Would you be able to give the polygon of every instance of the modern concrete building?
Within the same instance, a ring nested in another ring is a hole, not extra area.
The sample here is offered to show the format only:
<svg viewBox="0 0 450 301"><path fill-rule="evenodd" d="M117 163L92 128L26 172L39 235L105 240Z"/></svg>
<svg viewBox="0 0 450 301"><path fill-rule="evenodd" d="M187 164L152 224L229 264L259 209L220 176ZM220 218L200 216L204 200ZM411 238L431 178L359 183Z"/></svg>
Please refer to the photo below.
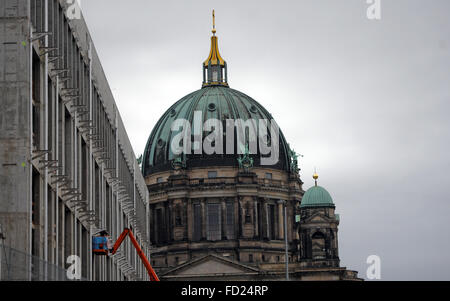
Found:
<svg viewBox="0 0 450 301"><path fill-rule="evenodd" d="M4 238L0 241L10 250L1 257L0 278L16 280L64 280L64 268L68 267L67 259L72 255L81 257L81 275L84 280L120 280L149 279L131 243L127 240L115 256L92 256L91 240L98 231L105 230L116 240L125 227L131 228L147 256L149 255L148 210L148 191L138 165L87 27L75 1L41 0L1 0L0 5L0 222Z"/></svg>
<svg viewBox="0 0 450 301"><path fill-rule="evenodd" d="M255 100L241 92L230 88L228 84L227 62L220 55L214 26L210 54L202 65L203 73L202 88L185 96L170 107L157 123L151 133L143 157L142 169L150 194L149 198L152 252L152 263L162 280L281 280L288 276L293 280L358 280L357 273L340 266L338 250L338 233L339 216L334 213L335 206L328 192L323 187L315 186L305 192L299 173L297 155L290 147L281 131L277 135L269 129L278 128L271 114ZM262 145L276 148L276 161L269 165L262 162L269 156L263 149ZM205 145L215 148L213 153L201 149ZM252 131L259 134L252 147ZM243 121L245 128L238 129L238 121ZM259 135L263 127L267 128L266 135ZM176 150L179 146L183 148L182 154ZM185 137L177 142L180 134Z"/></svg>

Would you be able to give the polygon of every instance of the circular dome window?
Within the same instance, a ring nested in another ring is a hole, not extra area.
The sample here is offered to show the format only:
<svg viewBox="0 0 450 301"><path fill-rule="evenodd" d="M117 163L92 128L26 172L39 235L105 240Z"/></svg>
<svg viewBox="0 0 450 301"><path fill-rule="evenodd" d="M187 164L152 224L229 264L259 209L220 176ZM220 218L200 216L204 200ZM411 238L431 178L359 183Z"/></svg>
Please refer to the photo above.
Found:
<svg viewBox="0 0 450 301"><path fill-rule="evenodd" d="M176 115L176 110L174 109L173 108L170 112L170 116L173 117Z"/></svg>
<svg viewBox="0 0 450 301"><path fill-rule="evenodd" d="M210 103L208 106L208 110L211 111L215 111L216 109L216 105L214 103Z"/></svg>
<svg viewBox="0 0 450 301"><path fill-rule="evenodd" d="M258 113L258 110L256 106L254 105L252 105L250 109L251 112L254 113Z"/></svg>
<svg viewBox="0 0 450 301"><path fill-rule="evenodd" d="M160 138L159 140L158 138L157 144L158 148L162 148L164 145L164 140Z"/></svg>

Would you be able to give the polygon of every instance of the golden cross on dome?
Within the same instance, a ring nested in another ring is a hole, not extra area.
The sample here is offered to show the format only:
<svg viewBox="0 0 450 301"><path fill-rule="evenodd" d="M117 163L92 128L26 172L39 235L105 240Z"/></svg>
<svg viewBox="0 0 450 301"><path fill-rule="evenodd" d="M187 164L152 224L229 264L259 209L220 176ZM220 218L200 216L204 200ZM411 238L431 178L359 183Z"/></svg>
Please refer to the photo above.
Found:
<svg viewBox="0 0 450 301"><path fill-rule="evenodd" d="M315 181L315 186L317 186L317 180L319 177L316 170L316 166L314 169L314 173L313 178Z"/></svg>
<svg viewBox="0 0 450 301"><path fill-rule="evenodd" d="M213 28L212 32L214 36L216 32L215 25L215 13L214 8L212 12L213 22Z"/></svg>

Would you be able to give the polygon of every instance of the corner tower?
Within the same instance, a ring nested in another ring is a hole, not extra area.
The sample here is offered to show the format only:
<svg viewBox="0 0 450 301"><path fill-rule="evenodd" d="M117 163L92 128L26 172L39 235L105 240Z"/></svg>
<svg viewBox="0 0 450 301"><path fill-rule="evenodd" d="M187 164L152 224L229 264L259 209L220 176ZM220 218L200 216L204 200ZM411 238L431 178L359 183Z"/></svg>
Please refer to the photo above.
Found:
<svg viewBox="0 0 450 301"><path fill-rule="evenodd" d="M316 172L313 176L316 184L305 192L300 207L299 254L300 260L306 267L339 267L338 244L338 235L339 215L335 213L335 206L331 197L327 190L317 185L318 176Z"/></svg>

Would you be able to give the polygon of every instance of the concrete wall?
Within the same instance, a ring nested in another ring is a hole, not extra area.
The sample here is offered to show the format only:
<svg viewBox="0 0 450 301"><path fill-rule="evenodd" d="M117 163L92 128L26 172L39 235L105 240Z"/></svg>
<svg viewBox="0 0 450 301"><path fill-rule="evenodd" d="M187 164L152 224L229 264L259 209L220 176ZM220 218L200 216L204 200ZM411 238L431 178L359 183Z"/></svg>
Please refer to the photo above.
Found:
<svg viewBox="0 0 450 301"><path fill-rule="evenodd" d="M0 222L6 232L6 243L14 248L29 251L29 235L30 215L30 196L29 192L30 182L28 160L30 156L30 65L29 52L30 46L28 42L29 29L27 17L28 13L26 0L16 1L0 1ZM25 163L24 168L21 163Z"/></svg>
<svg viewBox="0 0 450 301"><path fill-rule="evenodd" d="M0 5L0 219L6 238L4 244L50 264L66 267L67 255L81 256L84 279L100 280L148 279L146 272L129 240L125 240L118 256L92 256L91 238L100 230L107 230L115 241L125 227L131 228L145 253L149 255L149 243L147 213L148 192L143 178L137 166L136 158L82 14L77 18L68 18L67 8L71 4L61 0L1 0ZM18 279L33 280L34 275L41 272L29 264L23 271L30 271L28 278L21 275Z"/></svg>

